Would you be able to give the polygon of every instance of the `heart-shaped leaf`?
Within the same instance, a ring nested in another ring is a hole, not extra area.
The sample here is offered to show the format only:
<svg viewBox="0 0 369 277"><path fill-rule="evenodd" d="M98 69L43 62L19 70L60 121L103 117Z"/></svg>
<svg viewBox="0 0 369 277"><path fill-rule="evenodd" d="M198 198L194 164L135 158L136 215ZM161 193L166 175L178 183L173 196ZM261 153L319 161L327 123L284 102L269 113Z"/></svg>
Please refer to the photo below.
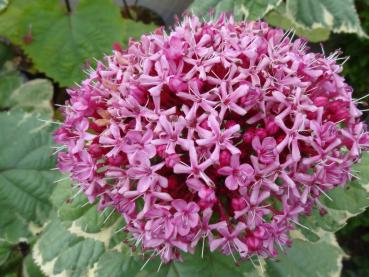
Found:
<svg viewBox="0 0 369 277"><path fill-rule="evenodd" d="M320 241L314 243L300 239L295 239L291 248L286 253L279 256L277 261L268 261L266 269L266 276L277 277L292 277L297 276L301 277L322 276L339 276L342 268L341 260L342 260L344 254L338 245L333 234L327 232Z"/></svg>
<svg viewBox="0 0 369 277"><path fill-rule="evenodd" d="M270 11L279 5L283 0L256 0L252 1L238 0L221 0L223 1L215 0L204 1L200 0L195 0L190 9L192 10L197 14L205 16L209 11L214 10L215 16L219 16L220 12L230 12L234 15L237 20L243 19L254 20L260 19L263 17Z"/></svg>
<svg viewBox="0 0 369 277"><path fill-rule="evenodd" d="M33 112L42 116L46 118L51 118L53 114L53 110L51 104L51 100L53 96L53 88L52 84L49 80L45 79L35 79L25 83L18 88L11 94L10 99L11 109L16 110L22 110L26 112Z"/></svg>
<svg viewBox="0 0 369 277"><path fill-rule="evenodd" d="M19 112L11 112L7 113L0 113L0 124L1 128L0 145L0 206L5 207L7 211L12 211L14 221L6 221L0 220L0 230L4 230L4 223L8 227L13 225L15 221L22 225L23 219L28 224L31 222L38 224L42 224L47 218L51 208L51 204L49 198L53 189L53 182L58 174L49 170L56 166L55 165L51 147L52 143L51 132L51 126L32 115Z"/></svg>
<svg viewBox="0 0 369 277"><path fill-rule="evenodd" d="M104 252L105 248L102 242L87 238L79 237L68 232L60 221L59 222L56 218L47 226L42 235L33 248L33 256L37 264L47 276L52 276L63 272L68 276L84 276L92 267Z"/></svg>
<svg viewBox="0 0 369 277"><path fill-rule="evenodd" d="M7 9L0 18L0 34L8 38L13 42L22 46L27 55L32 59L37 69L45 73L63 86L70 86L82 80L85 75L82 70L89 68L87 60L92 63L94 58L101 59L105 53L109 53L114 42L127 43L129 37L137 35L137 29L141 33L153 30L155 26L122 19L119 7L111 1L101 0L81 0L73 11L68 12L66 6L59 1L52 1L36 0L32 1L24 0L13 0Z"/></svg>

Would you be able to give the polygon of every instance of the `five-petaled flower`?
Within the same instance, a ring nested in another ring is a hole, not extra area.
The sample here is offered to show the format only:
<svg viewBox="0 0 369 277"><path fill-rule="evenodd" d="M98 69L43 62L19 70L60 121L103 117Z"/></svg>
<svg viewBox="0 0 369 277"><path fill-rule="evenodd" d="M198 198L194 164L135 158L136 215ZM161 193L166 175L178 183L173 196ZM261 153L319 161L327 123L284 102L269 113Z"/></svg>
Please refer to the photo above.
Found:
<svg viewBox="0 0 369 277"><path fill-rule="evenodd" d="M239 187L242 187L248 185L252 180L254 173L254 169L250 165L246 163L240 165L240 155L233 155L230 162L230 166L223 167L217 170L220 175L224 175L227 176L225 180L225 184L229 190L235 190Z"/></svg>

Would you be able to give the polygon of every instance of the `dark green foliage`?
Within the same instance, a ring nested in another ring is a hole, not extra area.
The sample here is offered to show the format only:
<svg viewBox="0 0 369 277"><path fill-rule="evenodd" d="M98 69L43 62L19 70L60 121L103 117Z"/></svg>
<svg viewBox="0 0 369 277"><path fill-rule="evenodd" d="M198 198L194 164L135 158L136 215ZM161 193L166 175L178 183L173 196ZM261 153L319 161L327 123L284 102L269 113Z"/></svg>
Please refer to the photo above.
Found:
<svg viewBox="0 0 369 277"><path fill-rule="evenodd" d="M341 48L345 55L351 56L345 66L343 72L347 79L350 84L354 87L355 93L357 97L365 95L369 93L369 80L368 76L369 66L369 39L363 39L353 35L346 35L335 38L334 37L332 42L338 47ZM357 0L356 3L358 12L362 23L363 29L367 32L369 32L369 0Z"/></svg>

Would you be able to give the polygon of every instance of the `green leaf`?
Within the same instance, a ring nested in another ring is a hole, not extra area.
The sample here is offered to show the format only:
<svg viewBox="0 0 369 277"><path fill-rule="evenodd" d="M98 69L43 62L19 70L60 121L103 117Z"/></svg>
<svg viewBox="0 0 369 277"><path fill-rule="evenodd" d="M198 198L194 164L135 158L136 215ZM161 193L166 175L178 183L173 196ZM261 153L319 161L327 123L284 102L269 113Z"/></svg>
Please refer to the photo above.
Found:
<svg viewBox="0 0 369 277"><path fill-rule="evenodd" d="M87 233L98 233L116 223L120 216L117 212L109 208L101 212L96 211L97 206L88 202L87 198L82 194L80 194L72 200L64 202L61 206L58 211L59 217L63 223L65 223L68 227L73 225L75 228L79 228Z"/></svg>
<svg viewBox="0 0 369 277"><path fill-rule="evenodd" d="M82 70L86 68L86 60L93 61L93 58L101 59L105 53L110 53L113 42L127 42L131 29L134 36L139 28L141 32L153 30L153 26L122 19L118 5L106 0L81 0L75 9L71 13L67 13L66 7L58 1L29 0L13 0L7 10L0 18L0 34L21 45L25 52L33 61L36 67L58 82L62 86L70 86L82 80L85 75ZM28 42L22 41L27 37Z"/></svg>
<svg viewBox="0 0 369 277"><path fill-rule="evenodd" d="M10 99L12 92L22 84L23 79L20 75L18 71L16 71L12 63L8 61L0 71L0 109L5 109L10 107L11 106Z"/></svg>
<svg viewBox="0 0 369 277"><path fill-rule="evenodd" d="M14 55L10 46L4 43L0 42L0 67L2 67L6 61L7 61L13 58Z"/></svg>
<svg viewBox="0 0 369 277"><path fill-rule="evenodd" d="M17 272L22 266L22 262L24 257L28 254L29 250L29 246L26 241L22 240L16 243L10 242L0 238L0 276L4 276L8 274L12 274L13 272Z"/></svg>
<svg viewBox="0 0 369 277"><path fill-rule="evenodd" d="M355 8L354 1L352 0L287 0L287 12L297 25L300 25L309 29L324 28L339 33L355 33L361 36L366 36L362 29L358 15Z"/></svg>
<svg viewBox="0 0 369 277"><path fill-rule="evenodd" d="M300 25L297 25L294 21L287 13L285 4L281 4L279 7L268 13L264 19L271 25L282 28L286 30L290 30L291 29L295 31L298 36L304 37L313 42L323 41L328 39L330 35L330 30L326 28L316 26L316 28L312 28L310 29Z"/></svg>
<svg viewBox="0 0 369 277"><path fill-rule="evenodd" d="M11 109L16 110L21 110L27 112L33 112L47 118L51 118L53 114L53 110L51 104L51 100L53 96L53 88L52 84L49 80L45 79L35 79L22 85L12 93L10 97Z"/></svg>
<svg viewBox="0 0 369 277"><path fill-rule="evenodd" d="M152 23L148 24L143 23L138 21L134 21L129 19L124 19L122 23L123 25L123 34L121 38L119 40L122 44L123 46L127 46L130 38L136 39L140 39L141 35L146 34L144 33L149 33L155 30L158 26Z"/></svg>
<svg viewBox="0 0 369 277"><path fill-rule="evenodd" d="M25 238L30 237L31 233L28 229L28 225L26 220L16 212L9 213L9 206L3 203L5 202L1 196L0 203L0 238L5 238L11 242L15 242L19 240L19 238Z"/></svg>
<svg viewBox="0 0 369 277"><path fill-rule="evenodd" d="M142 277L147 276L170 276L168 273L169 271L165 265L161 267L160 271L157 273L160 263L157 259L153 259L149 261L144 267L144 265L149 257L139 256L135 255L127 250L124 252L110 251L104 254L99 260L97 264L96 277L113 277L128 276L133 277L138 276ZM173 274L172 276L180 276L177 274Z"/></svg>
<svg viewBox="0 0 369 277"><path fill-rule="evenodd" d="M72 198L72 192L73 192L71 183L71 179L67 176L63 175L59 180L56 185L50 197L50 200L53 206L57 209L58 209L62 206L64 202L68 201L71 196Z"/></svg>
<svg viewBox="0 0 369 277"><path fill-rule="evenodd" d="M201 255L201 249L198 249L194 255L190 254L183 254L183 262L173 262L167 265L160 266L160 262L157 258L150 260L145 264L150 256L144 258L141 256L132 256L128 251L122 252L111 251L103 255L99 261L97 267L97 277L142 276L174 276L183 277L181 276L202 277L231 276L239 276L243 275L252 276L257 276L257 272L251 262L244 262L239 265L235 265L232 257L222 255L216 252L211 254L208 250L205 250L203 258Z"/></svg>
<svg viewBox="0 0 369 277"><path fill-rule="evenodd" d="M9 0L0 0L0 13L6 9L9 4Z"/></svg>
<svg viewBox="0 0 369 277"><path fill-rule="evenodd" d="M33 259L31 255L27 255L27 257L23 260L22 275L22 276L27 277L41 277L45 276L42 272L41 270L36 264Z"/></svg>
<svg viewBox="0 0 369 277"><path fill-rule="evenodd" d="M68 276L84 276L90 269L91 271L94 264L104 252L105 248L103 243L92 239L79 237L70 233L64 227L56 218L55 220L48 225L33 249L33 256L36 262L41 268L44 273L49 276L59 274L63 272Z"/></svg>
<svg viewBox="0 0 369 277"><path fill-rule="evenodd" d="M0 240L0 268L2 268L8 261L11 257L13 244L5 240L1 239Z"/></svg>
<svg viewBox="0 0 369 277"><path fill-rule="evenodd" d="M185 254L183 263L179 262L175 262L168 266L162 269L166 276L193 276L200 277L223 276L233 276L246 275L248 276L257 275L257 272L251 262L247 261L245 262L241 262L239 266L237 266L231 256L226 256L217 252L212 253L208 250L204 251L204 256L205 257L201 258L201 249L198 248L194 255L190 254Z"/></svg>
<svg viewBox="0 0 369 277"><path fill-rule="evenodd" d="M295 239L291 248L287 250L286 254L280 254L277 261L267 261L267 276L278 277L293 277L297 276L301 277L322 276L339 276L342 268L341 261L343 257L343 252L338 245L333 234L326 233L326 235L318 242L314 243L300 239Z"/></svg>
<svg viewBox="0 0 369 277"><path fill-rule="evenodd" d="M215 0L205 1L199 0L195 0L191 6L190 5L190 10L194 11L194 13L203 16L207 14L213 8L215 12L215 16L219 16L220 12L232 12L237 20L244 19L252 20L256 20L261 18L270 11L279 5L283 0L256 0L252 1L242 0L221 0L223 1Z"/></svg>
<svg viewBox="0 0 369 277"><path fill-rule="evenodd" d="M98 261L97 273L97 277L112 277L129 276L134 277L139 271L139 265L137 261L136 262L136 257L128 256L128 254L122 253L115 251L105 253ZM140 274L143 276L147 276L147 272L145 271Z"/></svg>
<svg viewBox="0 0 369 277"><path fill-rule="evenodd" d="M29 1L25 0L12 0L10 4L5 11L0 14L0 35L4 36L8 39L17 44L21 44L23 36L24 36L23 31L23 27L20 23L21 18L25 12L25 9L30 7ZM28 25L27 28L31 28Z"/></svg>
<svg viewBox="0 0 369 277"><path fill-rule="evenodd" d="M343 210L354 215L358 214L364 211L367 206L369 206L369 194L357 180L351 182L344 187L340 187L336 188L328 193L328 196L333 200L331 200L326 197L322 197L322 201L326 207L337 210Z"/></svg>
<svg viewBox="0 0 369 277"><path fill-rule="evenodd" d="M189 9L200 16L206 16L210 9L214 9L216 17L223 12L232 12L236 20L246 19L253 20L263 18L265 15L265 20L272 25L286 29L294 29L298 35L305 37L314 42L328 39L330 32L341 33L354 33L360 36L367 37L361 26L360 21L355 8L353 0L287 0L286 2L277 0L257 0L253 1L243 0L208 0L210 1L195 0Z"/></svg>
<svg viewBox="0 0 369 277"><path fill-rule="evenodd" d="M27 223L32 222L41 225L47 218L51 208L51 204L49 198L53 189L53 182L58 174L49 170L56 166L55 165L51 147L52 143L51 133L52 129L50 125L40 121L39 119L32 115L18 112L9 112L7 113L0 113L0 124L1 128L0 145L0 205L15 214L14 220L18 221L18 217L25 220ZM5 224L1 219L0 224ZM13 225L8 222L7 225Z"/></svg>
<svg viewBox="0 0 369 277"><path fill-rule="evenodd" d="M119 244L122 240L122 232L115 232L124 226L124 221L120 214L110 208L108 208L101 212L97 211L97 203L89 203L87 197L77 190L71 188L70 180L66 180L66 181L59 183L51 196L51 201L58 209L58 217L64 226L72 233L82 237L89 237L103 242L106 246Z"/></svg>
<svg viewBox="0 0 369 277"><path fill-rule="evenodd" d="M369 154L368 152L364 152L362 155L361 160L360 162L353 166L354 175L357 175L360 179L358 180L363 187L368 191L369 191L369 169L368 171L369 165Z"/></svg>

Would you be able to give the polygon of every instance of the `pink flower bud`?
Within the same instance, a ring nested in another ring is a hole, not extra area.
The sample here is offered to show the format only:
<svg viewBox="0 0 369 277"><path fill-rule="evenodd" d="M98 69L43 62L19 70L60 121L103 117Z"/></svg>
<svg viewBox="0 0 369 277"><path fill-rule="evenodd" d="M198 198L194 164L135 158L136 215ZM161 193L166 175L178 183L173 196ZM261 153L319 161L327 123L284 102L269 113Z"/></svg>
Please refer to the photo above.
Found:
<svg viewBox="0 0 369 277"><path fill-rule="evenodd" d="M159 157L163 159L165 159L167 155L165 152L166 150L166 145L160 145L156 147L156 152Z"/></svg>
<svg viewBox="0 0 369 277"><path fill-rule="evenodd" d="M244 209L245 208L247 204L245 200L246 199L240 198L233 198L231 202L232 204L232 208L237 211L240 210Z"/></svg>
<svg viewBox="0 0 369 277"><path fill-rule="evenodd" d="M319 107L323 107L327 105L329 101L327 97L321 96L317 96L319 97L316 97L313 101L314 104Z"/></svg>
<svg viewBox="0 0 369 277"><path fill-rule="evenodd" d="M266 228L260 227L262 226L257 226L254 231L253 234L254 237L261 239L265 239L267 237L267 233L265 229Z"/></svg>
<svg viewBox="0 0 369 277"><path fill-rule="evenodd" d="M99 146L101 145L95 144L91 144L88 151L89 151L89 152L92 156L97 157L101 156L103 153L103 149Z"/></svg>
<svg viewBox="0 0 369 277"><path fill-rule="evenodd" d="M285 135L279 135L276 140L277 144L281 143L284 139L285 137Z"/></svg>
<svg viewBox="0 0 369 277"><path fill-rule="evenodd" d="M255 132L255 135L259 137L261 141L265 138L266 138L268 134L266 130L263 128L257 128Z"/></svg>
<svg viewBox="0 0 369 277"><path fill-rule="evenodd" d="M278 132L279 128L279 126L273 121L269 121L266 125L266 130L269 135L274 135Z"/></svg>
<svg viewBox="0 0 369 277"><path fill-rule="evenodd" d="M252 141L255 135L255 133L254 129L248 129L248 130L244 132L243 137L242 137L244 142L247 144L250 144Z"/></svg>
<svg viewBox="0 0 369 277"><path fill-rule="evenodd" d="M123 157L123 155L118 155L114 157L109 157L108 160L108 164L114 166L121 166L125 164L126 164L126 157Z"/></svg>
<svg viewBox="0 0 369 277"><path fill-rule="evenodd" d="M228 120L225 124L225 128L227 129L237 124L234 120Z"/></svg>
<svg viewBox="0 0 369 277"><path fill-rule="evenodd" d="M201 127L207 130L211 130L211 129L208 124L207 120L205 120L200 123L200 127Z"/></svg>
<svg viewBox="0 0 369 277"><path fill-rule="evenodd" d="M254 237L247 237L246 239L246 243L250 251L257 251L260 247L261 246L261 242L258 238Z"/></svg>
<svg viewBox="0 0 369 277"><path fill-rule="evenodd" d="M326 209L322 208L319 209L319 214L322 216L324 216L328 213Z"/></svg>
<svg viewBox="0 0 369 277"><path fill-rule="evenodd" d="M221 167L223 167L229 165L230 162L231 154L228 150L222 150L220 153L219 162Z"/></svg>
<svg viewBox="0 0 369 277"><path fill-rule="evenodd" d="M178 182L176 176L172 176L168 177L168 190L173 190L177 188L178 186Z"/></svg>

